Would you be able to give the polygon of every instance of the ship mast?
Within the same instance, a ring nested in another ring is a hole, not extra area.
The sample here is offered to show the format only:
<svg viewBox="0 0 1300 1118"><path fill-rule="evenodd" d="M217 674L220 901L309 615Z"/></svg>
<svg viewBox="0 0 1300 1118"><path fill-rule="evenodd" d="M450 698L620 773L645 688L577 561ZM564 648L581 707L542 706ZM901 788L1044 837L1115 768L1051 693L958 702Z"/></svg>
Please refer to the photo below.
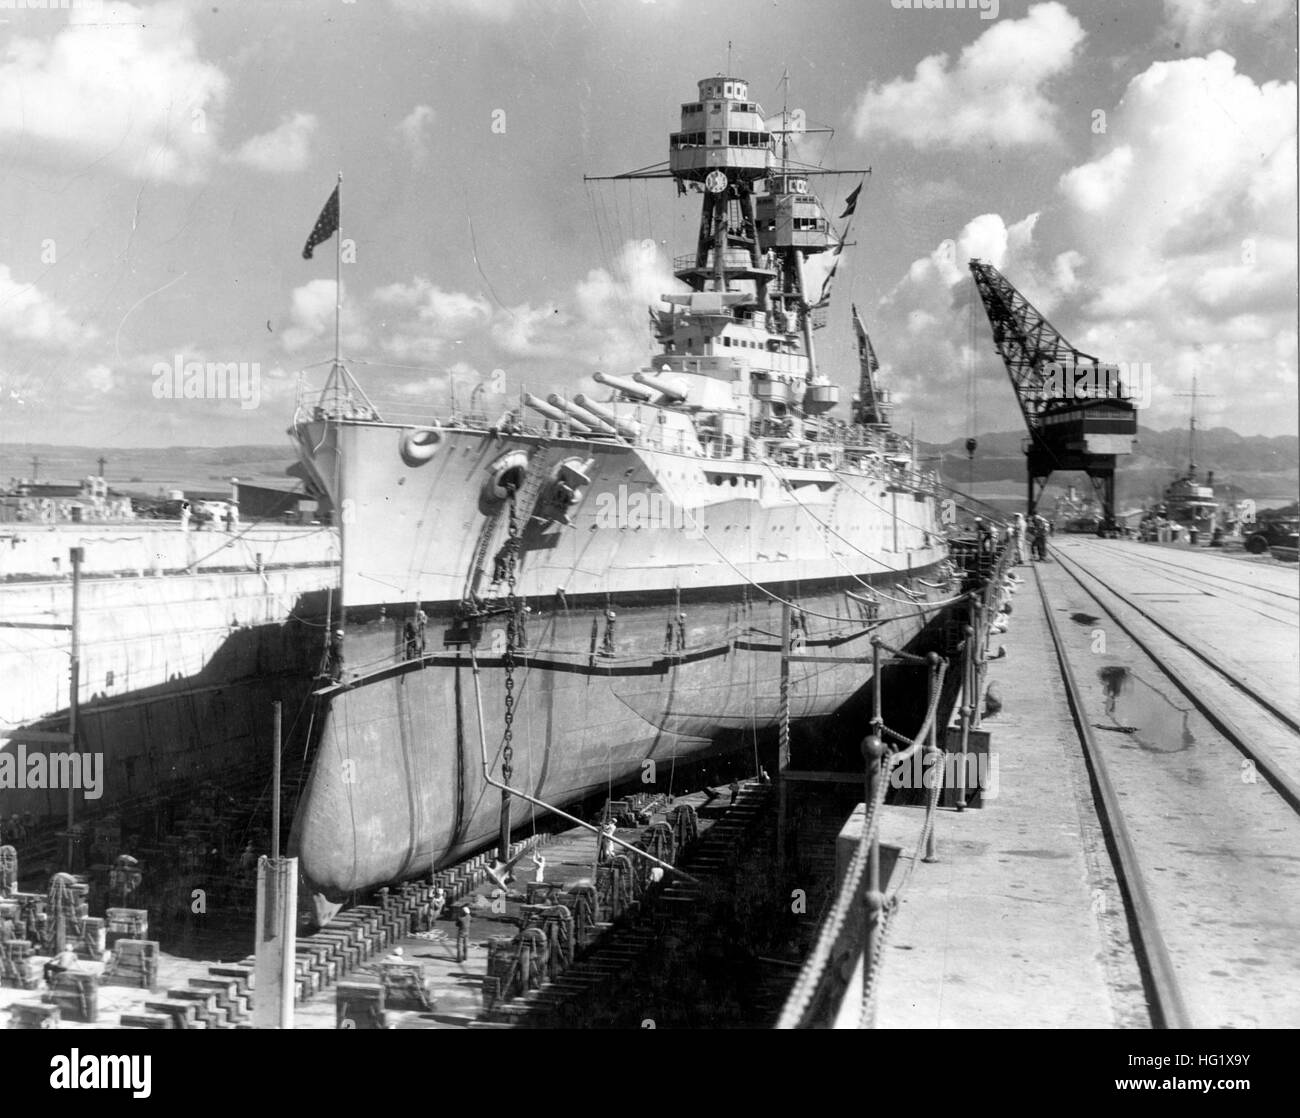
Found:
<svg viewBox="0 0 1300 1118"><path fill-rule="evenodd" d="M813 338L818 298L807 291L806 261L812 255L842 246L820 201L808 188L811 175L868 173L807 167L790 157L790 135L831 130L805 127L799 114L784 104L778 127L769 128L760 105L750 100L748 81L722 73L698 81L698 99L681 105L681 130L669 134L669 161L622 175L586 178L673 178L681 195L702 194L697 238L693 254L675 260L674 274L691 293L664 295L669 311L650 310L663 351L653 358L653 369L743 382L746 390L735 397L752 400L750 417L759 433L801 437L805 420L828 411L838 401L838 387L817 374Z"/></svg>
<svg viewBox="0 0 1300 1118"><path fill-rule="evenodd" d="M1191 409L1189 423L1189 478L1195 480L1196 469L1195 454L1196 410L1196 399L1203 397L1208 397L1216 394L1199 392L1197 385L1197 375L1193 372L1192 381L1192 391L1188 393L1178 393L1177 396L1191 399Z"/></svg>

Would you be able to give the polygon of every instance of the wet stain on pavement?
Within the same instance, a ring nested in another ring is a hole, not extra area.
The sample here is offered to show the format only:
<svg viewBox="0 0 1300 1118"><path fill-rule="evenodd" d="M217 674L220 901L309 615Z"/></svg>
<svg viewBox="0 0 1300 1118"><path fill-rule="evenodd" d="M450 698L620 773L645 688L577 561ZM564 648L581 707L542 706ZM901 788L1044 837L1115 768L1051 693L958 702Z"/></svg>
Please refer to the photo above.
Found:
<svg viewBox="0 0 1300 1118"><path fill-rule="evenodd" d="M1133 737L1142 749L1155 753L1178 753L1189 749L1196 744L1196 739L1190 728L1190 709L1177 704L1172 697L1122 665L1111 664L1101 667L1097 674L1104 690L1105 711L1115 722L1109 726L1096 724L1096 728Z"/></svg>

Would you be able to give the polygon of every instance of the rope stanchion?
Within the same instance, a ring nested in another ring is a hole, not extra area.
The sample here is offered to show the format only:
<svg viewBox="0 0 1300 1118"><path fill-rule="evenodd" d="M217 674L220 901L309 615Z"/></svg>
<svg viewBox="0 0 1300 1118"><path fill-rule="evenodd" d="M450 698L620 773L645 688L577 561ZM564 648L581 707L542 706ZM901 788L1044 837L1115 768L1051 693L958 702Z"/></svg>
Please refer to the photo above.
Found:
<svg viewBox="0 0 1300 1118"><path fill-rule="evenodd" d="M914 856L897 888L886 895L879 887L879 834L881 811L894 767L909 759L927 738L934 748L938 706L948 662L934 653L922 659L931 666L930 693L927 714L915 738L908 739L887 729L880 718L878 687L871 733L862 745L873 775L867 799L862 834L841 890L826 918L812 952L783 1009L776 1027L789 1029L803 1027L828 974L835 965L850 964L854 954L852 910L860 896L867 914L867 944L860 949L864 959L863 987L860 1005L859 1027L870 1027L870 1016L890 922L923 849L929 850L941 782L936 775L931 781L925 819ZM907 748L892 753L885 750L883 734L907 743Z"/></svg>
<svg viewBox="0 0 1300 1118"><path fill-rule="evenodd" d="M873 640L873 645L879 645L880 649L895 659L907 663L921 665L929 663L927 656L910 653L887 644L878 638Z"/></svg>

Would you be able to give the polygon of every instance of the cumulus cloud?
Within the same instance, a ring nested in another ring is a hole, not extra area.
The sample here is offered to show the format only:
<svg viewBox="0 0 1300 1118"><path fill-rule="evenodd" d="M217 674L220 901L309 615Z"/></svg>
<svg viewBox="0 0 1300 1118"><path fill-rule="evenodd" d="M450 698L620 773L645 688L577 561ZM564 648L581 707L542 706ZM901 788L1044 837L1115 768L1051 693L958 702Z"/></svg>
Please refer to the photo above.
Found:
<svg viewBox="0 0 1300 1118"><path fill-rule="evenodd" d="M85 371L84 378L86 383L93 392L104 394L111 391L115 384L113 371L107 366L102 364L95 364Z"/></svg>
<svg viewBox="0 0 1300 1118"><path fill-rule="evenodd" d="M1010 424L1016 413L1000 367L991 358L984 323L977 321L974 350L969 325L972 313L981 314L969 270L969 260L979 257L1022 283L1041 276L1033 237L1041 215L1035 212L1009 225L996 213L979 215L914 263L868 318L867 329L875 334L883 374L897 401L920 420L932 437L949 437L965 431L969 420L965 410L971 372L982 379L979 394L999 405L1003 423ZM1045 315L1053 309L1054 299L1032 298ZM986 422L995 409L982 408Z"/></svg>
<svg viewBox="0 0 1300 1118"><path fill-rule="evenodd" d="M401 145L408 153L416 166L422 166L428 162L430 152L427 134L434 120L435 114L431 106L424 104L419 104L393 128Z"/></svg>
<svg viewBox="0 0 1300 1118"><path fill-rule="evenodd" d="M12 340L50 346L63 346L86 340L94 335L93 329L78 324L63 306L41 293L34 284L22 282L14 278L7 266L0 263L0 334Z"/></svg>
<svg viewBox="0 0 1300 1118"><path fill-rule="evenodd" d="M961 422L931 403L934 378L956 389L973 361L991 379L999 374L978 306L976 352L970 353L966 308L972 299L967 260L977 255L996 265L1079 348L1108 360L1151 364L1152 405L1143 422L1160 428L1185 423L1187 390L1193 371L1229 387L1209 403L1207 421L1273 431L1295 416L1296 162L1295 84L1259 83L1237 72L1232 57L1219 51L1205 58L1156 63L1133 78L1114 111L1103 143L1092 159L1061 174L1055 202L1011 225L998 214L982 214L917 262L883 301L878 312L902 344L881 355L888 371L891 355L904 397L910 392L944 434L956 434ZM998 407L1012 401L989 381L988 390ZM919 320L934 329L913 330Z"/></svg>
<svg viewBox="0 0 1300 1118"><path fill-rule="evenodd" d="M399 361L434 361L440 359L450 346L458 345L489 326L493 316L493 307L484 297L460 292L446 291L422 276L417 276L409 283L394 283L374 291L371 302L385 317L381 346L385 355Z"/></svg>
<svg viewBox="0 0 1300 1118"><path fill-rule="evenodd" d="M293 290L291 298L289 324L281 334L281 343L287 352L296 353L317 342L332 340L335 322L336 286L334 279L315 279ZM342 319L342 331L345 343L350 350L355 351L369 345L369 340L359 310L345 300Z"/></svg>
<svg viewBox="0 0 1300 1118"><path fill-rule="evenodd" d="M646 308L664 293L680 286L672 276L667 259L654 241L628 241L617 253L610 269L592 269L567 296L554 303L496 306L480 294L444 290L424 277L376 289L370 302L384 320L381 345L385 355L397 361L440 361L470 353L479 364L516 370L521 377L524 363L531 365L538 383L546 377L570 378L578 360L593 368L638 367L644 362L650 342Z"/></svg>
<svg viewBox="0 0 1300 1118"><path fill-rule="evenodd" d="M646 307L659 303L662 293L684 289L671 273L670 262L655 241L626 241L607 268L593 269L552 303L502 306L477 293L443 289L423 275L377 288L355 308L345 309L345 327L352 325L347 352L366 358L387 397L400 409L403 400L443 396L453 381L462 406L468 398L468 385L482 378L494 407L526 386L531 392L572 391L597 369L627 373L644 366L653 346ZM288 351L300 350L313 343L325 343L332 328L334 283L319 279L294 291L289 326L281 339ZM387 361L391 372L379 373Z"/></svg>
<svg viewBox="0 0 1300 1118"><path fill-rule="evenodd" d="M1050 80L1070 70L1084 36L1083 28L1061 3L1053 2L1032 5L1024 19L999 21L963 50L954 64L946 53L928 56L917 65L913 78L872 84L859 99L853 128L860 139L885 139L909 143L918 148L942 147L961 148L988 145L1004 147L1049 143L1057 140L1056 111L1043 89Z"/></svg>
<svg viewBox="0 0 1300 1118"><path fill-rule="evenodd" d="M1278 212L1295 196L1295 150L1294 83L1256 83L1236 70L1233 57L1218 51L1205 58L1156 63L1132 80L1111 120L1111 150L1063 175L1059 186L1090 232L1113 231L1115 221L1140 222L1144 237L1122 239L1133 256L1151 251L1181 254L1222 245L1247 230L1290 234L1295 214Z"/></svg>
<svg viewBox="0 0 1300 1118"><path fill-rule="evenodd" d="M131 177L154 180L190 182L202 179L217 150L215 138L229 83L219 68L200 59L186 9L178 4L162 4L145 9L126 4L71 8L68 25L48 40L18 37L11 40L0 63L0 141L31 144L51 158L78 164L100 161Z"/></svg>
<svg viewBox="0 0 1300 1118"><path fill-rule="evenodd" d="M288 173L302 170L306 166L310 153L311 141L318 127L318 119L314 114L297 112L286 118L273 130L252 137L244 143L232 157L235 161L268 173Z"/></svg>

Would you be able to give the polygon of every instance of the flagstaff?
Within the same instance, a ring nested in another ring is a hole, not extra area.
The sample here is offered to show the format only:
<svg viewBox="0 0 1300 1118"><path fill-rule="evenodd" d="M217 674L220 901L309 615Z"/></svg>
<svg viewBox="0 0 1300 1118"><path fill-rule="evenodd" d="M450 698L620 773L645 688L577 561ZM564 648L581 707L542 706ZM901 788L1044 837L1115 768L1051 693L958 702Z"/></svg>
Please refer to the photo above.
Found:
<svg viewBox="0 0 1300 1118"><path fill-rule="evenodd" d="M335 272L336 276L334 355L330 374L323 395L340 414L351 414L356 406L353 393L360 395L366 415L376 417L377 413L364 392L351 378L342 362L341 340L342 288L342 263L343 241L341 229L340 206L341 187L343 176L339 170L335 187L326 202L304 247L302 255L305 260L312 260L314 248L332 237L336 238Z"/></svg>
<svg viewBox="0 0 1300 1118"><path fill-rule="evenodd" d="M341 319L342 297L341 273L343 236L341 222L341 185L343 177L341 169L338 173L336 189L337 205L336 266L336 310L334 362L336 366L341 364Z"/></svg>

